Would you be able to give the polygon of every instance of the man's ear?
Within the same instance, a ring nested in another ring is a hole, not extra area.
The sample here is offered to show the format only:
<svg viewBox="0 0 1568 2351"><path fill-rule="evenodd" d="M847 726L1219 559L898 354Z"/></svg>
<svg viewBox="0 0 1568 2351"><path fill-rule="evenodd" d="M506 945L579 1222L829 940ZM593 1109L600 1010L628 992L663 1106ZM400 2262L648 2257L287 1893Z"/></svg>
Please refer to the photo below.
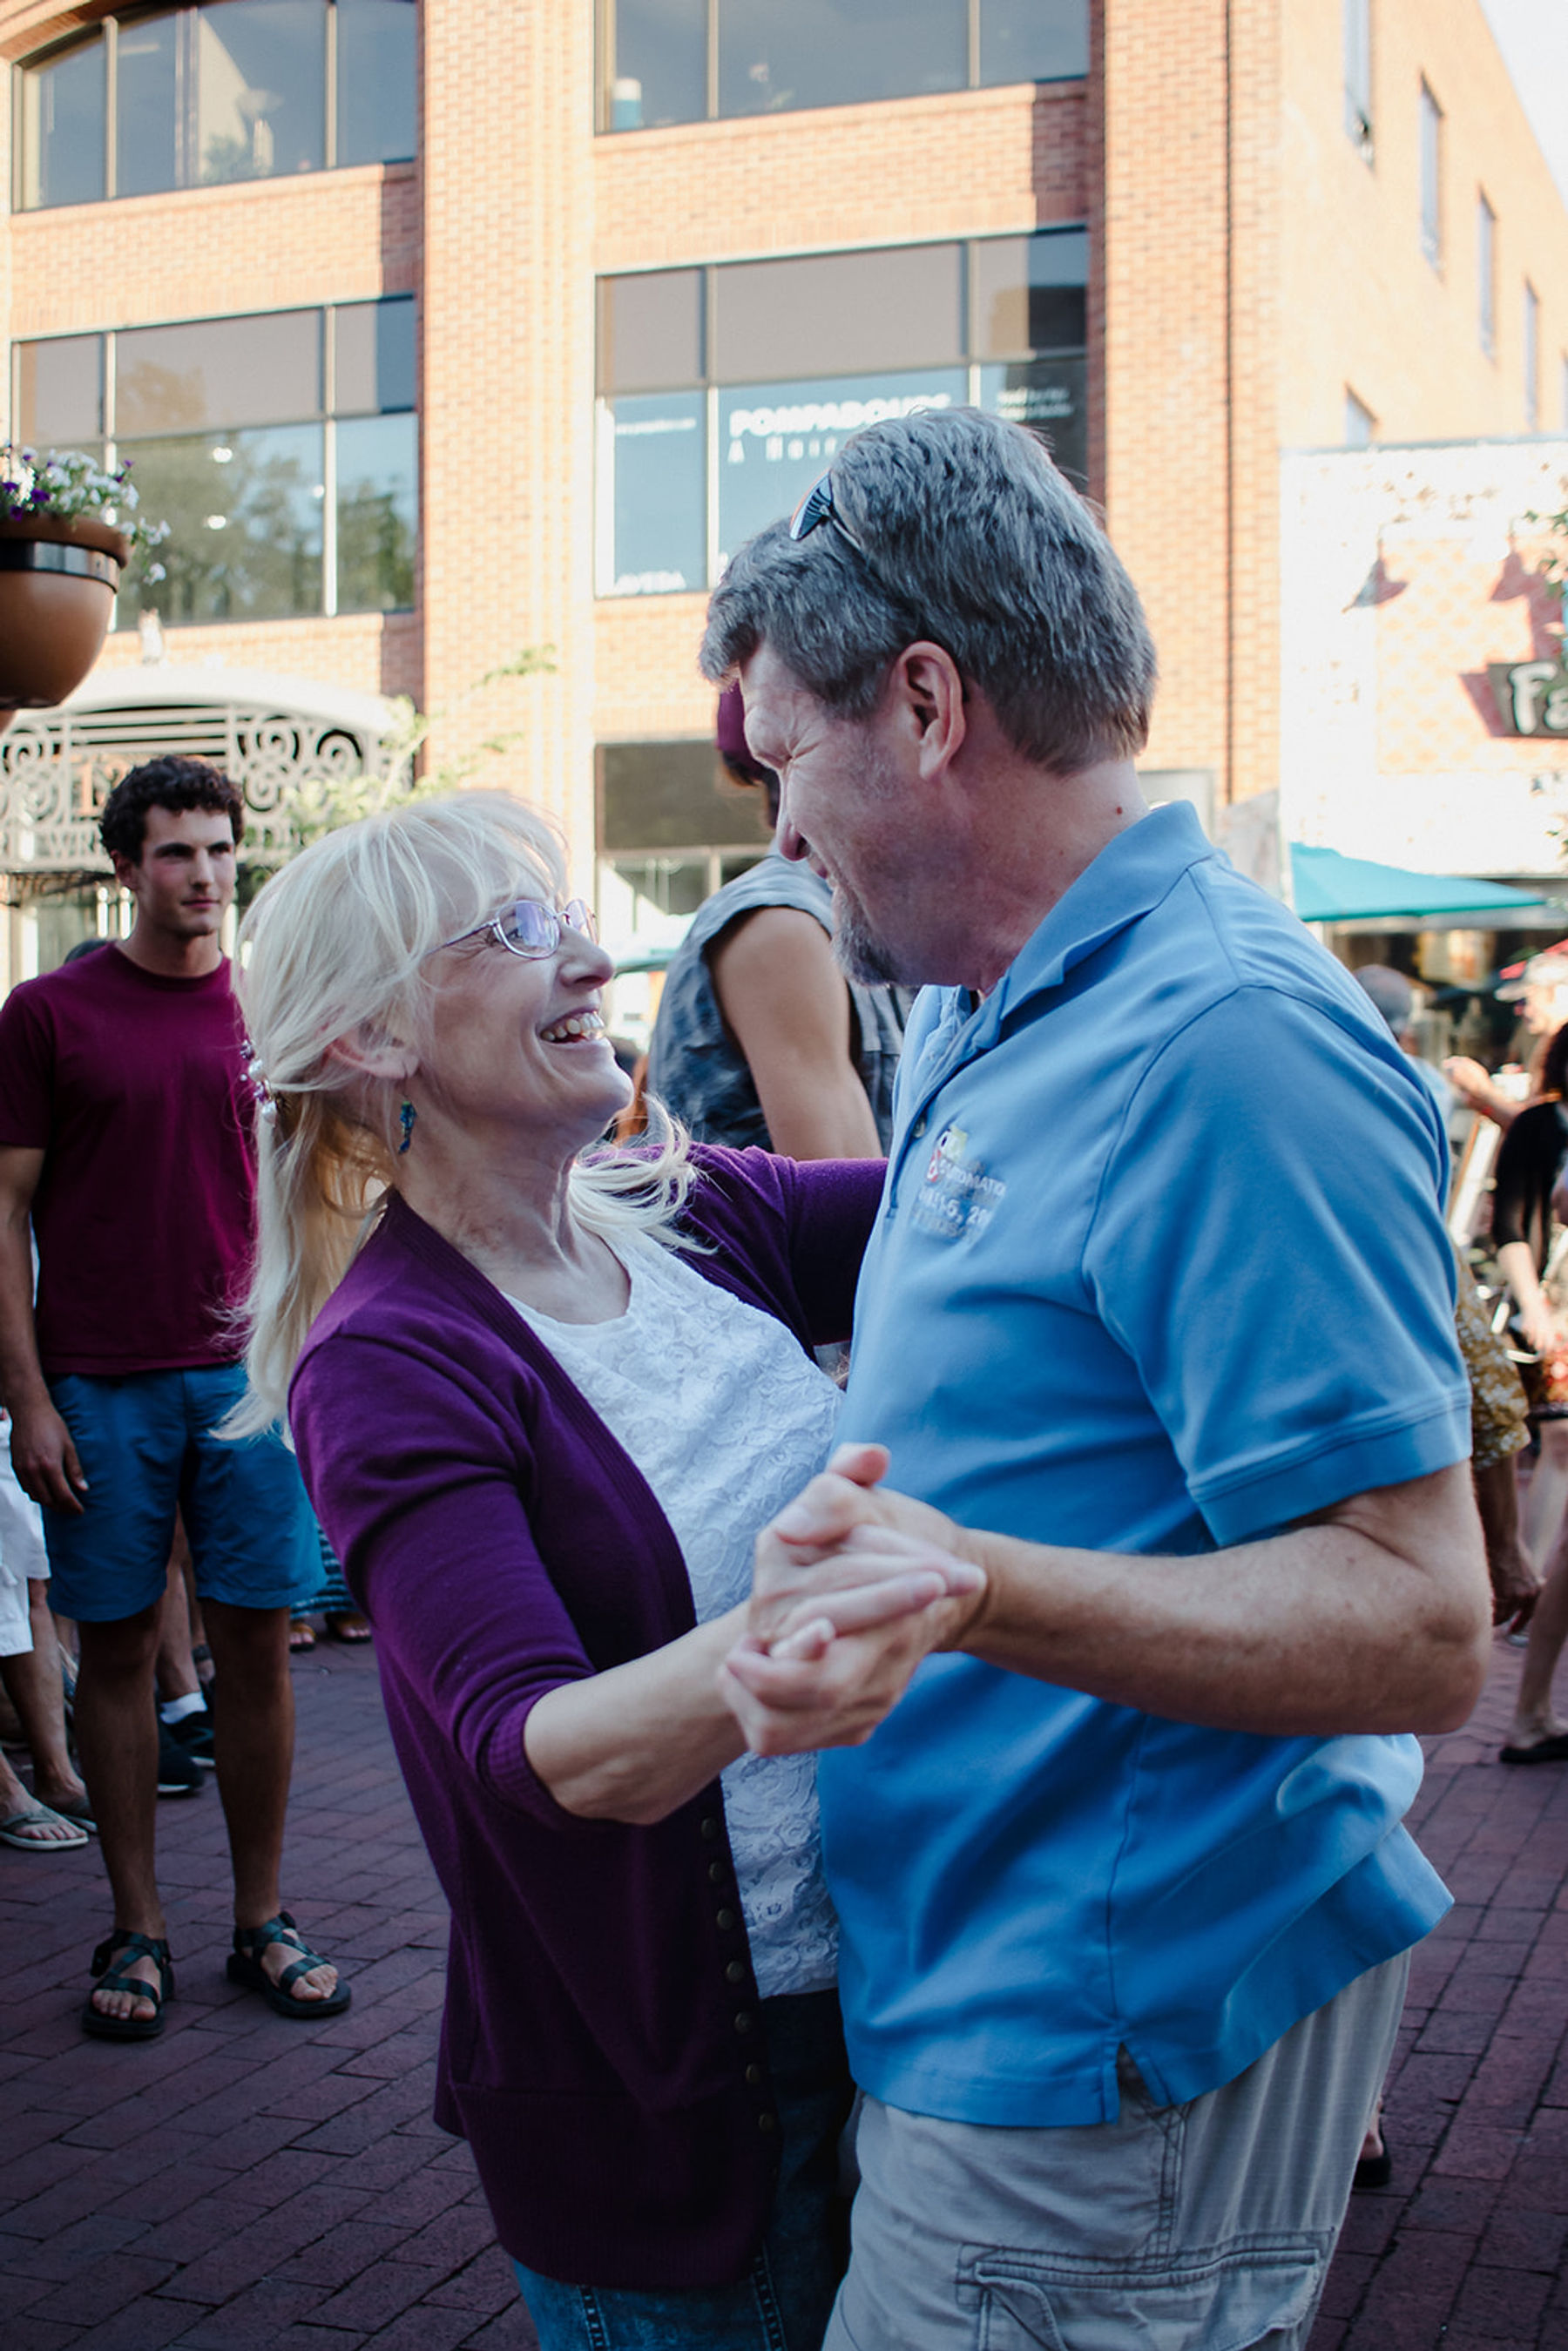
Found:
<svg viewBox="0 0 1568 2351"><path fill-rule="evenodd" d="M922 640L906 647L894 664L893 680L907 726L913 733L922 771L933 777L951 763L965 740L967 722L963 680L950 653L943 646Z"/></svg>
<svg viewBox="0 0 1568 2351"><path fill-rule="evenodd" d="M409 1081L419 1068L418 1057L410 1046L399 1040L362 1027L331 1042L325 1050L325 1059L339 1065L351 1078L397 1083Z"/></svg>

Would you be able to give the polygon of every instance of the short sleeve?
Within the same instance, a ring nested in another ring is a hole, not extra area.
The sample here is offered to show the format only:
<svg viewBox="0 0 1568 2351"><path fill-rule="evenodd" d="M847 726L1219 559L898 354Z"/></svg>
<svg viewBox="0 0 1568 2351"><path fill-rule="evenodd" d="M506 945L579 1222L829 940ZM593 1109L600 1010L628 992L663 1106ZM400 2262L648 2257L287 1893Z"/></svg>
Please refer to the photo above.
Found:
<svg viewBox="0 0 1568 2351"><path fill-rule="evenodd" d="M1453 1259L1438 1206L1447 1153L1433 1107L1391 1041L1385 1055L1325 1008L1265 987L1239 989L1200 1015L1162 1050L1136 1091L1103 1176L1083 1258L1084 1279L1105 1325L1132 1357L1216 1543L1225 1546L1264 1534L1361 1492L1425 1476L1469 1455L1469 1389L1456 1339Z"/></svg>
<svg viewBox="0 0 1568 2351"><path fill-rule="evenodd" d="M47 1148L53 1130L55 1057L54 1024L44 1006L26 987L13 991L0 1009L0 1147Z"/></svg>

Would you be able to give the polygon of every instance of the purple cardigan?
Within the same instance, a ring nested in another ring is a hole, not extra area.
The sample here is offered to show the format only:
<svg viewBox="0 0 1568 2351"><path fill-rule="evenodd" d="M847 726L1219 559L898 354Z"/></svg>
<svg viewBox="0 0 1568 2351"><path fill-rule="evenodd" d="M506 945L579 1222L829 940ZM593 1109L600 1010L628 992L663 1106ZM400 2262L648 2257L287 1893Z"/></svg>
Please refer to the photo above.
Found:
<svg viewBox="0 0 1568 2351"><path fill-rule="evenodd" d="M311 1500L376 1635L385 1708L415 1813L453 1914L435 2118L469 2140L503 2247L531 2268L570 2281L652 2290L722 2284L742 2274L761 2239L777 2169L778 2138L758 2003L717 1782L653 1827L589 1821L560 1809L528 1767L523 1732L530 1708L550 1688L652 1651L694 1626L693 1595L674 1534L639 1471L548 1351L484 1275L392 1194L385 1216L314 1324L291 1386L290 1419ZM848 1335L856 1275L881 1196L882 1163L799 1165L761 1153L702 1148L684 1225L709 1249L687 1261L722 1289L778 1316L806 1347Z"/></svg>

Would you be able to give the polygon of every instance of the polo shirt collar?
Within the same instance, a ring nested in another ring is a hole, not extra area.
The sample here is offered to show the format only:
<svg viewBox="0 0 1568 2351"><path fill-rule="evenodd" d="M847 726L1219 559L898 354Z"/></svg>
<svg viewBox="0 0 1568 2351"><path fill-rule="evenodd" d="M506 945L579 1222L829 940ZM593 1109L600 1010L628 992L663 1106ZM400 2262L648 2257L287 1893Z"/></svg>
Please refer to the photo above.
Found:
<svg viewBox="0 0 1568 2351"><path fill-rule="evenodd" d="M1216 855L1190 803L1177 801L1158 807L1108 842L1053 907L1015 958L978 1013L975 1043L978 1048L992 1043L1008 1016L1031 998L1061 985L1068 973L1116 935L1153 910L1193 866Z"/></svg>

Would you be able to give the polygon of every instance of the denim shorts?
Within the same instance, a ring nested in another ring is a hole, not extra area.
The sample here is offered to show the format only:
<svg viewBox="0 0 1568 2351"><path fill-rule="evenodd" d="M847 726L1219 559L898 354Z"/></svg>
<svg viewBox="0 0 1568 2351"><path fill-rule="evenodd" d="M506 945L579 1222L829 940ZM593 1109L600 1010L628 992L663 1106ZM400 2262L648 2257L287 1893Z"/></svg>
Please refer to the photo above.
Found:
<svg viewBox="0 0 1568 2351"><path fill-rule="evenodd" d="M747 2277L730 2287L678 2291L632 2291L559 2283L514 2263L542 2351L818 2351L847 2252L846 2211L839 2193L839 2146L853 2099L835 1992L778 1996L760 2003L781 2132L781 2169L765 2240Z"/></svg>
<svg viewBox="0 0 1568 2351"><path fill-rule="evenodd" d="M852 2258L827 2335L825 2351L1304 2351L1348 2198L1354 2164L1393 2048L1409 1963L1406 1953L1367 1972L1297 2024L1238 2078L1183 2105L1155 2105L1125 2052L1120 2063L1121 2110L1114 2122L1051 2128L975 2126L904 2113L868 2097L861 2116Z"/></svg>
<svg viewBox="0 0 1568 2351"><path fill-rule="evenodd" d="M246 1392L242 1365L117 1375L69 1374L51 1383L51 1396L72 1436L88 1484L80 1516L47 1508L42 1514L52 1574L51 1606L62 1615L83 1622L121 1621L156 1604L164 1590L177 1507L183 1515L200 1596L258 1610L289 1606L319 1588L321 1572L315 1524L295 1459L276 1432L232 1444L218 1434L218 1426Z"/></svg>

